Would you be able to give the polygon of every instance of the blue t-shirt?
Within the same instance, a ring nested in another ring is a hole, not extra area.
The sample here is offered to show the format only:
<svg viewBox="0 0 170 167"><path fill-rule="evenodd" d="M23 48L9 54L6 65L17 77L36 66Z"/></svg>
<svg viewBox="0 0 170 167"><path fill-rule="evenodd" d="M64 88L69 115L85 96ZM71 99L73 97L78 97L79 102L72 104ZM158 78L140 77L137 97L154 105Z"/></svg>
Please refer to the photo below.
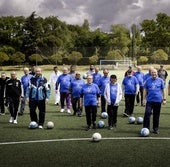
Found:
<svg viewBox="0 0 170 167"><path fill-rule="evenodd" d="M122 83L124 86L125 91L124 94L136 94L136 85L139 84L137 78L134 76L129 76L131 77L128 76L123 79Z"/></svg>
<svg viewBox="0 0 170 167"><path fill-rule="evenodd" d="M57 80L57 85L60 85L60 92L64 92L68 93L70 90L70 88L71 82L73 78L72 79L71 75L67 74L63 74L59 76Z"/></svg>
<svg viewBox="0 0 170 167"><path fill-rule="evenodd" d="M157 77L156 79L151 78L147 79L147 80L144 85L144 87L147 91L147 98L146 96L147 102L162 102L163 98L162 95L162 91L165 87L164 85L164 81L160 78Z"/></svg>
<svg viewBox="0 0 170 167"><path fill-rule="evenodd" d="M105 76L101 77L101 79L99 81L98 87L99 85L101 95L104 95L104 91L106 86L110 81L110 77L108 76L106 77Z"/></svg>
<svg viewBox="0 0 170 167"><path fill-rule="evenodd" d="M144 75L144 81L145 83L147 79L151 78L151 74L149 73L148 73Z"/></svg>
<svg viewBox="0 0 170 167"><path fill-rule="evenodd" d="M89 105L93 106L97 106L97 96L99 96L100 92L100 91L97 85L93 83L91 84L87 84L83 85L81 92L81 97L85 96L84 97L84 106L91 106Z"/></svg>
<svg viewBox="0 0 170 167"><path fill-rule="evenodd" d="M142 72L135 72L134 75L137 79L139 83L139 86L143 87L144 85L144 75L146 75Z"/></svg>
<svg viewBox="0 0 170 167"><path fill-rule="evenodd" d="M99 81L102 76L100 73L94 73L93 75L92 73L93 79L93 83L97 84L98 86L99 82Z"/></svg>
<svg viewBox="0 0 170 167"><path fill-rule="evenodd" d="M80 95L82 87L85 83L83 79L77 79L75 78L71 83L71 85L70 85L72 97L80 97Z"/></svg>
<svg viewBox="0 0 170 167"><path fill-rule="evenodd" d="M29 74L27 75L23 75L21 78L21 83L23 87L24 92L24 96L25 95L28 85L29 87L29 82L33 75Z"/></svg>
<svg viewBox="0 0 170 167"><path fill-rule="evenodd" d="M111 104L114 104L116 100L117 96L117 92L118 86L117 84L110 84L110 96Z"/></svg>

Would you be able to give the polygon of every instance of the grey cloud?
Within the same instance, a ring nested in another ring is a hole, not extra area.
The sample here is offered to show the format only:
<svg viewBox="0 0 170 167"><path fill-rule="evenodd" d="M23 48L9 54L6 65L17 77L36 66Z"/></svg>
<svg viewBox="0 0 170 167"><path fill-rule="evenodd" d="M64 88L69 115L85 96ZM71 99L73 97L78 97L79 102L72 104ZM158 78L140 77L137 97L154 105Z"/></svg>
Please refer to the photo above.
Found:
<svg viewBox="0 0 170 167"><path fill-rule="evenodd" d="M87 18L92 28L96 28L98 27L102 28L105 32L110 30L111 25L116 24L124 24L128 26L128 27L133 24L139 24L142 20L147 19L156 19L156 14L161 12L170 15L170 0L150 0L152 1L146 0L85 0L87 1L81 0L11 0L5 1L7 0L1 0L0 5L0 16L12 15L16 16L17 15L29 16L34 10L40 16L44 17L51 16L57 16L63 21L69 22L69 24L73 23L74 24L82 24L83 20Z"/></svg>

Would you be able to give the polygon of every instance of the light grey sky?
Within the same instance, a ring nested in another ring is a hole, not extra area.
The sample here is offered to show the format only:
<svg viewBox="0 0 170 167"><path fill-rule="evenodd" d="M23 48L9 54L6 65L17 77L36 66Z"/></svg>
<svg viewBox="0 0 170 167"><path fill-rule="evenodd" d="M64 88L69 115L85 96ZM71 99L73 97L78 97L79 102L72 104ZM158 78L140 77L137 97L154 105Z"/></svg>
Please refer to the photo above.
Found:
<svg viewBox="0 0 170 167"><path fill-rule="evenodd" d="M54 16L58 16L61 21L64 21L69 24L77 24L81 25L84 21L85 18L89 21L91 28L100 28L104 31L109 31L112 24L124 24L130 26L133 24L139 24L142 20L147 19L156 19L156 14L161 13L165 13L170 16L170 0L0 0L0 16L6 16L10 15L17 16L23 16L27 17L34 11L36 11L36 14L42 17Z"/></svg>

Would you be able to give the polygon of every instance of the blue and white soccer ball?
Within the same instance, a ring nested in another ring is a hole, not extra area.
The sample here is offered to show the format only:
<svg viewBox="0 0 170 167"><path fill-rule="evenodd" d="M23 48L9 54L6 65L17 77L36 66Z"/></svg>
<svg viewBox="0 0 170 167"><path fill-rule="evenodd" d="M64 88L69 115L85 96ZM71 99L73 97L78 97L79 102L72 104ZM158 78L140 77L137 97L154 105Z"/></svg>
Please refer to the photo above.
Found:
<svg viewBox="0 0 170 167"><path fill-rule="evenodd" d="M137 125L138 124L142 124L143 122L143 117L137 117L136 120Z"/></svg>
<svg viewBox="0 0 170 167"><path fill-rule="evenodd" d="M127 118L129 119L128 120L129 124L134 124L136 119L134 118L136 117L131 116Z"/></svg>
<svg viewBox="0 0 170 167"><path fill-rule="evenodd" d="M108 118L108 116L107 112L102 112L101 114L101 118L106 119Z"/></svg>
<svg viewBox="0 0 170 167"><path fill-rule="evenodd" d="M87 73L83 74L83 79L87 79L87 74L85 74Z"/></svg>
<svg viewBox="0 0 170 167"><path fill-rule="evenodd" d="M93 134L92 137L92 141L97 142L99 142L102 138L101 134L97 132Z"/></svg>
<svg viewBox="0 0 170 167"><path fill-rule="evenodd" d="M141 131L141 136L145 137L148 136L149 136L150 132L148 128L142 128Z"/></svg>
<svg viewBox="0 0 170 167"><path fill-rule="evenodd" d="M105 126L105 122L101 120L99 121L98 122L98 127L100 128L104 128Z"/></svg>
<svg viewBox="0 0 170 167"><path fill-rule="evenodd" d="M33 121L32 120L29 124L29 128L32 129L34 129L38 127L38 126L37 122Z"/></svg>
<svg viewBox="0 0 170 167"><path fill-rule="evenodd" d="M53 129L54 127L54 123L52 121L48 121L46 125L47 129Z"/></svg>

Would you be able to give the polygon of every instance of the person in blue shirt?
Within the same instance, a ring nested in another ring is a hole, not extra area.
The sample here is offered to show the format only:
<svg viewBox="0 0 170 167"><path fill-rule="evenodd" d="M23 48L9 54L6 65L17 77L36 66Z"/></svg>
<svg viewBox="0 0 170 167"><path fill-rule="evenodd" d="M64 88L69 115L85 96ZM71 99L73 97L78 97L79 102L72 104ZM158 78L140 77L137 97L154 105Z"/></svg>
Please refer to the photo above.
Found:
<svg viewBox="0 0 170 167"><path fill-rule="evenodd" d="M39 127L39 129L43 129L43 125L45 121L46 107L46 103L48 103L51 91L50 89L50 85L48 83L46 78L42 76L42 72L41 68L37 67L35 69L35 74L30 80L29 85L27 88L25 98L26 96L26 101L29 102L30 115L31 121L34 121L38 123ZM38 107L39 111L39 119L36 112L36 108Z"/></svg>
<svg viewBox="0 0 170 167"><path fill-rule="evenodd" d="M107 83L108 84L110 82L110 78L108 74L109 74L109 73L108 69L104 69L103 71L103 75L100 79L98 83L99 89L100 89L101 97L101 112L106 112L106 101L104 97L104 91Z"/></svg>
<svg viewBox="0 0 170 167"><path fill-rule="evenodd" d="M76 71L78 72L75 72L75 78L71 83L70 89L71 91L71 97L72 107L74 112L73 115L79 114L77 115L80 116L82 115L82 107L80 107L80 94L82 87L85 83L83 79L81 79L81 75L80 72Z"/></svg>
<svg viewBox="0 0 170 167"><path fill-rule="evenodd" d="M128 117L129 115L133 115L134 105L135 100L135 96L138 94L139 88L139 84L137 78L134 76L132 76L132 70L130 70L127 72L127 76L125 77L124 78L122 82L122 90L124 94L125 100L125 110L123 114L124 116Z"/></svg>
<svg viewBox="0 0 170 167"><path fill-rule="evenodd" d="M99 72L99 67L95 67L95 73L92 74L93 78L93 83L97 84L98 85L99 85L99 81L102 76Z"/></svg>
<svg viewBox="0 0 170 167"><path fill-rule="evenodd" d="M107 84L104 92L104 96L107 102L107 106L108 120L108 125L109 125L108 129L111 130L112 128L117 126L117 113L120 100L121 102L122 96L122 91L121 87L119 83L117 83L117 76L115 75L111 75L110 78L110 83Z"/></svg>
<svg viewBox="0 0 170 167"><path fill-rule="evenodd" d="M143 93L144 79L144 75L146 75L142 72L142 68L139 66L138 65L137 70L134 74L134 75L137 79L139 83L139 91L136 97L137 106L138 105L139 105L140 102L142 107L143 105Z"/></svg>
<svg viewBox="0 0 170 167"><path fill-rule="evenodd" d="M157 71L156 69L152 69L151 74L152 77L148 79L147 80L144 85L144 90L143 97L144 95L143 105L146 105L145 110L144 118L143 127L146 128L150 129L150 117L152 114L153 112L153 133L158 134L159 122L160 113L161 107L161 103L166 104L165 92L165 88L164 81L160 78L158 76Z"/></svg>
<svg viewBox="0 0 170 167"><path fill-rule="evenodd" d="M24 97L21 99L20 111L18 113L19 115L23 115L24 112L26 99L25 98L27 88L29 85L30 79L31 79L33 75L29 74L29 68L25 67L24 70L24 74L21 78L21 82L23 90Z"/></svg>
<svg viewBox="0 0 170 167"><path fill-rule="evenodd" d="M71 102L70 87L71 83L73 79L73 77L69 74L68 73L68 68L64 67L62 71L63 71L63 74L60 75L57 80L56 85L56 92L60 91L60 98L61 108L60 112L64 112L65 108L64 110L65 105L64 103L66 100L67 112L69 114L71 114L71 109L70 111L71 106ZM58 90L58 89L60 85L60 90Z"/></svg>
<svg viewBox="0 0 170 167"><path fill-rule="evenodd" d="M93 128L96 129L96 119L97 111L97 107L99 104L100 91L97 85L93 83L92 84L93 77L92 75L88 75L87 78L87 83L84 85L83 86L81 91L80 106L82 107L84 104L86 114L86 118L87 126L86 131L90 130L91 126L91 124L93 124Z"/></svg>
<svg viewBox="0 0 170 167"><path fill-rule="evenodd" d="M149 66L149 69L148 74L147 72L144 76L144 83L145 83L147 79L151 78L151 71L155 68L151 66L150 68Z"/></svg>

